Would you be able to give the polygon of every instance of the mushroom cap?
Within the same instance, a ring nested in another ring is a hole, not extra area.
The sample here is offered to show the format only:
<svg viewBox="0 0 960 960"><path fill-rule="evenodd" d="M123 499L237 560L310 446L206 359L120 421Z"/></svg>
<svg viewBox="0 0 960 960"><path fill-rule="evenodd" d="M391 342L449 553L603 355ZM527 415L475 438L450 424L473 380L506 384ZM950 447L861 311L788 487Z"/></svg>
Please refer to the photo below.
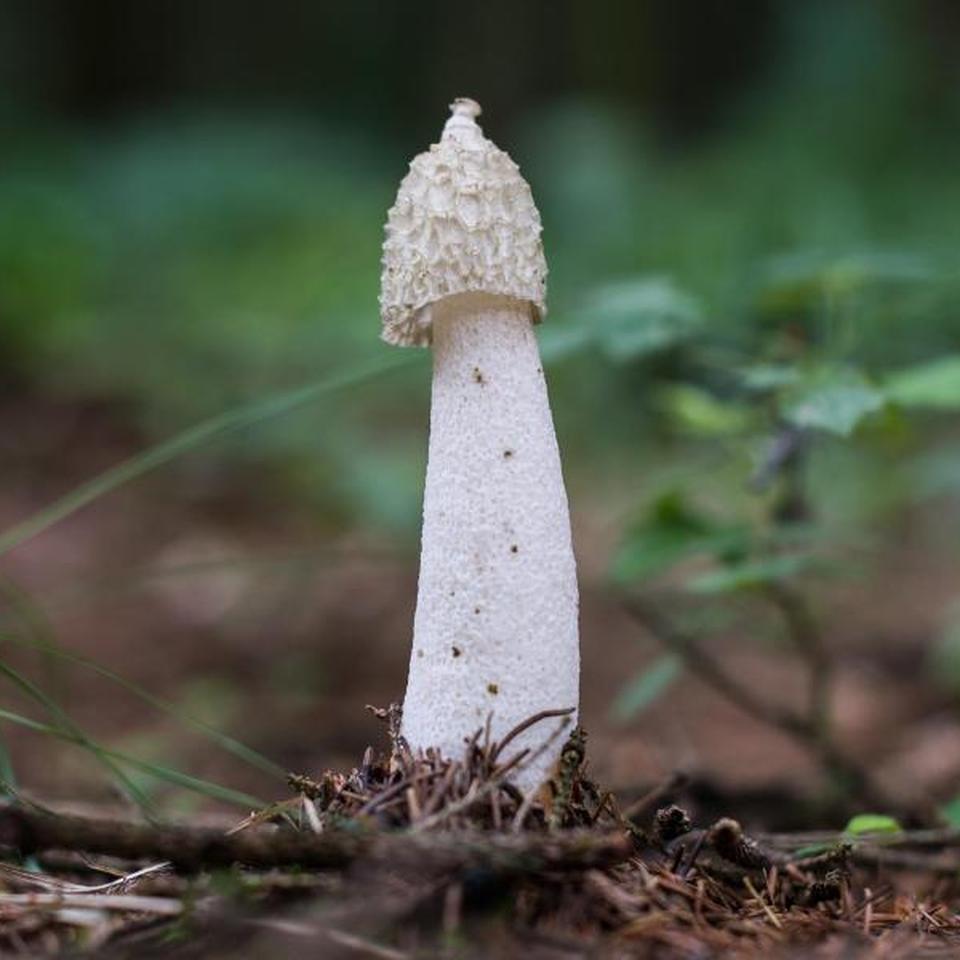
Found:
<svg viewBox="0 0 960 960"><path fill-rule="evenodd" d="M427 346L431 343L432 327L429 305L456 293L477 292L506 296L531 303L535 323L545 315L546 267L541 238L541 222L529 186L510 157L485 138L475 119L482 111L475 101L464 98L455 100L439 142L410 162L410 171L401 183L394 206L388 212L383 248L380 305L384 340L399 346Z"/></svg>

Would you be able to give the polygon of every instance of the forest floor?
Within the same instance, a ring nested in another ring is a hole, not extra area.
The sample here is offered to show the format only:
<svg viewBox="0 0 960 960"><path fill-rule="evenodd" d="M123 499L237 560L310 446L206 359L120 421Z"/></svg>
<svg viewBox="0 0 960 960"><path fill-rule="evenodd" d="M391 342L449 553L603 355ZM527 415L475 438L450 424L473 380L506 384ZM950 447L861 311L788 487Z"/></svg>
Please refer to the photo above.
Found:
<svg viewBox="0 0 960 960"><path fill-rule="evenodd" d="M840 584L816 599L833 663L831 698L835 739L873 778L890 809L871 809L836 793L808 743L749 714L689 672L632 720L610 710L625 681L662 655L658 639L638 625L602 581L612 525L601 504L576 518L582 577L583 710L590 760L558 794L532 798L516 831L519 800L479 750L440 798L408 790L419 774L390 752L381 721L362 710L365 703L388 704L402 692L415 587L415 553L403 554L299 507L280 509L260 492L274 480L253 468L219 470L185 463L170 476L147 477L74 515L3 559L8 629L28 642L6 644L3 659L44 689L87 737L113 748L262 798L267 814L252 821L163 783L150 783L155 801L186 830L133 834L143 849L117 848L113 839L138 820L86 751L7 724L4 729L23 799L0 814L0 841L28 856L0 876L0 936L5 950L40 953L82 948L140 955L228 956L297 955L322 939L326 957L472 956L951 956L960 954L957 837L937 827L851 841L842 830L852 814L931 810L955 797L960 785L960 710L932 664L932 640L958 581L956 564L928 551L920 531L937 518L916 517L879 550L868 576ZM15 397L3 401L1 527L12 524L143 444L112 410ZM710 647L749 689L786 708L803 702L806 684L796 656L764 631L742 628L754 615L746 610ZM316 848L334 863L297 867L295 854L234 869L222 835L242 824L237 837L281 834L295 846L344 835L347 849ZM174 708L237 737L277 764L280 777L256 769L85 663L88 657ZM49 809L115 825L95 844L81 823L44 840L39 818ZM674 836L658 827L657 810L682 807L690 826ZM12 688L2 707L42 721L36 701ZM483 797L464 805L471 781ZM307 776L288 785L282 770ZM370 816L385 801L391 816Z"/></svg>
<svg viewBox="0 0 960 960"><path fill-rule="evenodd" d="M96 950L110 956L232 957L297 956L307 951L331 957L600 957L954 957L960 949L960 829L941 829L747 834L731 816L699 825L672 798L683 793L683 778L675 778L624 808L590 779L582 730L571 732L550 785L524 795L509 780L526 758L510 749L511 732L498 744L479 730L458 761L412 755L399 735L399 709L375 710L389 726L390 749L378 755L370 748L352 771L290 777L291 796L230 825L162 824L53 811L26 798L0 808L0 845L24 858L21 865L0 863L0 940L20 956ZM531 724L559 718L559 711L529 719Z"/></svg>

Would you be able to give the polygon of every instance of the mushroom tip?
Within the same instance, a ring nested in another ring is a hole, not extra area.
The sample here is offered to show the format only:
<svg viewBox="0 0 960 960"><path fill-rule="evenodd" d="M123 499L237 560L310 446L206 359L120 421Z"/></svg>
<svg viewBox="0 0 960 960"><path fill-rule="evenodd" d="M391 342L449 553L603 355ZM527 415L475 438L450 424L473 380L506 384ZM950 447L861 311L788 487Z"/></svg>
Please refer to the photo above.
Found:
<svg viewBox="0 0 960 960"><path fill-rule="evenodd" d="M388 213L382 261L380 308L384 340L399 345L430 346L433 319L427 306L457 294L482 293L508 297L532 304L538 321L544 314L546 265L541 240L541 221L528 186L513 161L485 137L475 118L482 112L479 104L468 97L455 98L439 140L410 163L410 171L400 185L395 204Z"/></svg>
<svg viewBox="0 0 960 960"><path fill-rule="evenodd" d="M449 106L451 115L447 120L443 130L442 139L454 139L464 146L468 145L473 149L478 149L484 145L481 129L478 124L476 119L482 112L480 105L472 99L461 97L454 100Z"/></svg>
<svg viewBox="0 0 960 960"><path fill-rule="evenodd" d="M459 116L474 120L481 115L482 109L479 103L471 98L463 97L457 97L449 106L452 116Z"/></svg>

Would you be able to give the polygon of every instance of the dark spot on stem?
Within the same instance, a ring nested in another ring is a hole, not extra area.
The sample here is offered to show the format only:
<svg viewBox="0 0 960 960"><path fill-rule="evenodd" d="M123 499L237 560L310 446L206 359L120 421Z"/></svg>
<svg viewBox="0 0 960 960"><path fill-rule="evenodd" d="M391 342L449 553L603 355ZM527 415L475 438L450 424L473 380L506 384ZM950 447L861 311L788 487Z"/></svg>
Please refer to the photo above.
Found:
<svg viewBox="0 0 960 960"><path fill-rule="evenodd" d="M513 457L514 453L513 449L505 449L503 454L504 459L509 459Z"/></svg>
<svg viewBox="0 0 960 960"><path fill-rule="evenodd" d="M454 644L452 647L452 654L454 658L460 657L462 653L461 649Z"/></svg>
<svg viewBox="0 0 960 960"><path fill-rule="evenodd" d="M488 693L495 695L499 693L499 688L497 684L493 683L488 683L487 688Z"/></svg>
<svg viewBox="0 0 960 960"><path fill-rule="evenodd" d="M514 544L510 546L510 552L515 554L518 553L518 545Z"/></svg>
<svg viewBox="0 0 960 960"><path fill-rule="evenodd" d="M474 608L474 613L478 616L481 612L481 608L478 606Z"/></svg>
<svg viewBox="0 0 960 960"><path fill-rule="evenodd" d="M481 385L485 384L485 379L482 372L478 367L474 367L473 374L473 378L475 382Z"/></svg>

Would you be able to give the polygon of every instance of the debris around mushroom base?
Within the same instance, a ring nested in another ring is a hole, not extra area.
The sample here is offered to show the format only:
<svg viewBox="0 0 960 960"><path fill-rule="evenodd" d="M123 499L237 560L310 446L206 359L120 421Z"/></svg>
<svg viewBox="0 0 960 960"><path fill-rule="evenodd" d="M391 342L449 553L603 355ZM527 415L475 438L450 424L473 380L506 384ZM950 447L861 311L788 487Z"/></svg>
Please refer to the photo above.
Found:
<svg viewBox="0 0 960 960"><path fill-rule="evenodd" d="M0 944L43 950L110 943L121 957L158 949L175 934L215 945L229 935L232 957L285 953L330 942L362 955L402 958L431 950L454 934L483 956L514 956L539 943L543 957L568 956L572 950L616 950L631 956L798 956L826 957L953 956L960 945L960 833L940 830L852 843L842 835L753 836L731 817L699 828L685 809L666 801L658 810L635 803L637 822L626 822L614 799L588 777L584 732L571 734L552 783L524 797L503 775L524 758L511 750L522 729L492 743L488 731L478 730L459 759L413 755L401 737L399 709L375 710L388 726L390 750L381 757L368 747L359 766L348 773L290 776L297 795L272 805L210 842L211 828L154 826L62 816L27 803L0 808L0 840L30 836L43 873L0 864ZM336 869L280 868L296 859L298 844L305 854L322 848L343 854ZM179 866L131 861L136 835L154 852L178 858ZM234 867L228 876L205 868L229 861L231 848L241 858L256 850L258 869ZM90 874L108 869L121 874L105 884L91 882ZM899 892L902 869L911 871L911 897ZM524 722L529 727L563 711L547 711ZM111 837L126 858L108 856ZM297 905L301 913L276 915L278 908ZM268 862L271 848L283 853L274 867Z"/></svg>

